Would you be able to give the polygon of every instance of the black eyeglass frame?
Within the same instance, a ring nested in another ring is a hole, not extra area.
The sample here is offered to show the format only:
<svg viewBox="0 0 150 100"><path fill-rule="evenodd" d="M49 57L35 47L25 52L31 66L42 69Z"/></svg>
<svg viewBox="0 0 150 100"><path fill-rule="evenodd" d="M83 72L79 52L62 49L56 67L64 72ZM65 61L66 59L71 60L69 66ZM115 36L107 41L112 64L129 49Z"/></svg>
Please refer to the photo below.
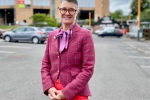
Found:
<svg viewBox="0 0 150 100"><path fill-rule="evenodd" d="M67 12L67 10L70 15L74 15L75 14L77 10L75 8L74 11L75 9L75 13L74 14L70 14L69 10L74 8L67 9L65 7L66 11L64 14L68 13ZM62 9L64 8L59 8L58 6L58 9L62 15L61 10Z"/></svg>

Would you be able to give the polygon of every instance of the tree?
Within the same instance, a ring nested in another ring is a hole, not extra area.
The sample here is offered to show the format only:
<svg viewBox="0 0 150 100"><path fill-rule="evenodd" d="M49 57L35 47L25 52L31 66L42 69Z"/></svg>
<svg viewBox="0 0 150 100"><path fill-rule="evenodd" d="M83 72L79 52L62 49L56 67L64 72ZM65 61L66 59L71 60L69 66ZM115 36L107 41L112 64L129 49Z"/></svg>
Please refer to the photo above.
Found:
<svg viewBox="0 0 150 100"><path fill-rule="evenodd" d="M45 14L35 13L34 15L29 18L33 19L33 23L37 23L44 22L47 15Z"/></svg>
<svg viewBox="0 0 150 100"><path fill-rule="evenodd" d="M121 10L117 10L113 13L110 13L110 16L115 19L119 19L122 15L123 17L123 11Z"/></svg>
<svg viewBox="0 0 150 100"><path fill-rule="evenodd" d="M56 18L53 18L49 15L48 15L45 20L45 23L46 21L48 26L52 26L55 27L56 25Z"/></svg>
<svg viewBox="0 0 150 100"><path fill-rule="evenodd" d="M138 0L133 0L130 7L131 9L131 14L133 14L133 16L137 16L138 10ZM141 0L141 12L145 11L144 10L149 8L150 6L150 1L148 0Z"/></svg>
<svg viewBox="0 0 150 100"><path fill-rule="evenodd" d="M150 21L150 16L149 18L150 14L150 9L146 9L146 10L143 11L145 12L141 12L141 21Z"/></svg>

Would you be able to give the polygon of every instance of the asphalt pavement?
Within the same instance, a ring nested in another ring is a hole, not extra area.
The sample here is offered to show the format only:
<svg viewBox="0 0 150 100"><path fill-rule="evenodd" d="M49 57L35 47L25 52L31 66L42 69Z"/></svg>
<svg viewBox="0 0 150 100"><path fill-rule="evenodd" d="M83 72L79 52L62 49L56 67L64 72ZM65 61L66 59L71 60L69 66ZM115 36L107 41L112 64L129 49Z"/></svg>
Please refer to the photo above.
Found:
<svg viewBox="0 0 150 100"><path fill-rule="evenodd" d="M125 37L120 38L112 37L106 37L102 38L97 36L98 35L93 34L94 46L95 44L96 60L94 73L89 83L92 94L92 97L89 97L89 100L150 100L150 71L150 41L138 41L134 39L130 39ZM30 42L18 42L20 43L12 42L4 42L1 38L0 41L0 96L0 100L51 100L43 94L42 87L40 70L41 68L41 61L43 57L45 49L46 44L33 44Z"/></svg>

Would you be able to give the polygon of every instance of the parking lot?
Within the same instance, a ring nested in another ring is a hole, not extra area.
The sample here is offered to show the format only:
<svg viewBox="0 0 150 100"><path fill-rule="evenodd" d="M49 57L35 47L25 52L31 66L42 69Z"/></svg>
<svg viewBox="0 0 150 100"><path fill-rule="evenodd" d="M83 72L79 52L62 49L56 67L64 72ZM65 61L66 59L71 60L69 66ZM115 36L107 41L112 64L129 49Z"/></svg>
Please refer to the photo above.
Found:
<svg viewBox="0 0 150 100"><path fill-rule="evenodd" d="M93 96L88 98L91 100L99 100L99 98L103 100L149 100L150 96L150 88L149 90L150 82L149 78L150 76L150 57L149 53L150 49L149 43L141 42L124 37L120 38L114 37L107 37L103 38L96 36L98 35L93 34L93 38L95 47L96 59L94 74L92 78L89 83L91 91ZM41 63L44 53L46 42L43 44L34 44L31 42L6 42L0 38L0 83L1 81L0 88L0 100L49 100L49 98L43 94L42 88L41 77L40 68L41 70Z"/></svg>
<svg viewBox="0 0 150 100"><path fill-rule="evenodd" d="M34 44L30 42L17 42L19 43L13 42L4 42L1 38L0 40L0 82L1 82L0 87L0 94L1 100L11 100L9 99L16 100L34 100L36 97L35 95L41 95L37 98L40 100L42 100L39 98L44 98L45 97L42 93L42 89L41 78L40 74L42 55L43 57L45 46L47 44Z"/></svg>

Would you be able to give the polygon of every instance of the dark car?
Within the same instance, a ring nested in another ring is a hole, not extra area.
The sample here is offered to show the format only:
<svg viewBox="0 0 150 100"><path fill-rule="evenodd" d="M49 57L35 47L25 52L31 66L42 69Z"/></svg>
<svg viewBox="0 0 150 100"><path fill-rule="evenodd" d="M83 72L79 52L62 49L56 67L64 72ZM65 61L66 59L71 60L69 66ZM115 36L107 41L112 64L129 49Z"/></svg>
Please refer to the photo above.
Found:
<svg viewBox="0 0 150 100"><path fill-rule="evenodd" d="M97 35L102 37L106 36L114 36L119 37L123 36L122 31L123 30L117 29L109 29L104 31L100 34Z"/></svg>
<svg viewBox="0 0 150 100"><path fill-rule="evenodd" d="M3 33L2 39L3 38L6 42L17 41L31 41L36 44L40 42L40 43L44 43L47 39L45 31L37 27L20 27L22 28L18 28L14 30Z"/></svg>
<svg viewBox="0 0 150 100"><path fill-rule="evenodd" d="M55 27L50 27L46 26L48 27L44 27L41 29L45 30L47 36L47 38L50 32L55 30L59 28Z"/></svg>

